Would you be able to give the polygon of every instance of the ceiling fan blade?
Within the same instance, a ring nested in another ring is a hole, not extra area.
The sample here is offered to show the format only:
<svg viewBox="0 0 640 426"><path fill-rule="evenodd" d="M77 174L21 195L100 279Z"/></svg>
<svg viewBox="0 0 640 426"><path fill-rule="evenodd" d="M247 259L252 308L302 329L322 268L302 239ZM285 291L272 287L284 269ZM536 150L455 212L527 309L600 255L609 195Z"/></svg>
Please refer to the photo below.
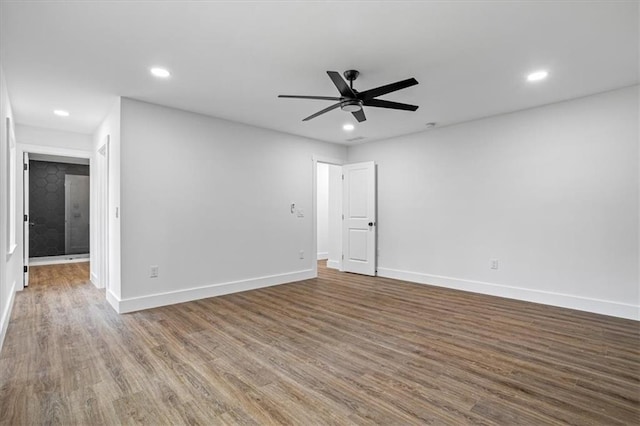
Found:
<svg viewBox="0 0 640 426"><path fill-rule="evenodd" d="M312 119L318 116L337 108L340 107L341 103L339 102L337 103L332 105L302 120L303 121L307 121Z"/></svg>
<svg viewBox="0 0 640 426"><path fill-rule="evenodd" d="M361 109L361 110L353 112L352 111L353 116L357 119L358 122L361 122L366 121L366 117L364 112L365 111Z"/></svg>
<svg viewBox="0 0 640 426"><path fill-rule="evenodd" d="M367 100L379 96L396 91L419 84L415 78L408 79L371 89L358 93L358 98L363 100Z"/></svg>
<svg viewBox="0 0 640 426"><path fill-rule="evenodd" d="M339 97L332 97L318 96L314 96L284 95L278 95L278 98L283 98L304 99L324 100L328 100L339 101L342 99Z"/></svg>
<svg viewBox="0 0 640 426"><path fill-rule="evenodd" d="M414 105L407 104L389 101L377 99L364 100L363 105L367 106L383 108L402 110L412 111L416 111L419 107Z"/></svg>
<svg viewBox="0 0 640 426"><path fill-rule="evenodd" d="M333 71L327 71L327 73L343 97L355 98L356 96L352 89L348 86L344 79L341 77L340 73Z"/></svg>

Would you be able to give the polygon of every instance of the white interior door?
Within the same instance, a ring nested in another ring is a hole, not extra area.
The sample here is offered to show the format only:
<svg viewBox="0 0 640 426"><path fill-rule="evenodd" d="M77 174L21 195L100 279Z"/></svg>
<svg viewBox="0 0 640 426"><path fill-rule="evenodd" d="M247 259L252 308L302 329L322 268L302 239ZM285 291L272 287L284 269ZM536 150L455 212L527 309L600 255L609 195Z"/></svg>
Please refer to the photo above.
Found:
<svg viewBox="0 0 640 426"><path fill-rule="evenodd" d="M374 162L365 162L361 163L343 165L343 271L373 276L376 275L376 175Z"/></svg>
<svg viewBox="0 0 640 426"><path fill-rule="evenodd" d="M29 230L31 219L29 216L29 153L24 151L23 156L23 216L23 256L24 274L23 283L24 287L28 287L29 283Z"/></svg>

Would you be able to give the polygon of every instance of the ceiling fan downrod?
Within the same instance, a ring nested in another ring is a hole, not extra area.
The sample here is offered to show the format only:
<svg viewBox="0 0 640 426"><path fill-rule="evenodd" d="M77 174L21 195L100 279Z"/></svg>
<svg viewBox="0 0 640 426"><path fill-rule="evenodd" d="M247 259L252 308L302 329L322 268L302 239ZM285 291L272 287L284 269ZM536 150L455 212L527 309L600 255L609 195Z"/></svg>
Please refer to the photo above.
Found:
<svg viewBox="0 0 640 426"><path fill-rule="evenodd" d="M356 80L359 75L359 71L355 70L348 70L343 73L343 74L346 80L350 82L350 87L353 91L353 81Z"/></svg>

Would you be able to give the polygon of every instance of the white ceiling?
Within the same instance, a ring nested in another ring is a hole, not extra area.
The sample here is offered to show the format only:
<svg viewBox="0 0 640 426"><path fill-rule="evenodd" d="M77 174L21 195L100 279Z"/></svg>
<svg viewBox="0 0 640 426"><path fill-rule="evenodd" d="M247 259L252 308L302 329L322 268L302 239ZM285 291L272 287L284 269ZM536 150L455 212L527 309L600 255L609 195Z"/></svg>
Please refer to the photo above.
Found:
<svg viewBox="0 0 640 426"><path fill-rule="evenodd" d="M173 1L101 2L2 2L0 11L0 58L5 74L17 123L92 134L119 95L327 141L342 143L348 138L363 136L366 141L425 130L427 121L445 125L532 107L639 83L638 2L595 2L482 2L177 2ZM368 120L359 124L348 114L337 109L306 123L301 119L331 104L327 101L277 99L278 93L333 96L339 94L326 74L327 70L343 71L354 67L362 73L354 85L360 91L414 76L421 84L381 98L419 105L417 113L364 107ZM547 68L551 74L547 80L533 85L524 81L527 72ZM173 76L163 82L150 76L148 70L151 65L166 66ZM69 109L71 116L63 119L52 115L52 109ZM347 135L341 126L353 121L357 128Z"/></svg>

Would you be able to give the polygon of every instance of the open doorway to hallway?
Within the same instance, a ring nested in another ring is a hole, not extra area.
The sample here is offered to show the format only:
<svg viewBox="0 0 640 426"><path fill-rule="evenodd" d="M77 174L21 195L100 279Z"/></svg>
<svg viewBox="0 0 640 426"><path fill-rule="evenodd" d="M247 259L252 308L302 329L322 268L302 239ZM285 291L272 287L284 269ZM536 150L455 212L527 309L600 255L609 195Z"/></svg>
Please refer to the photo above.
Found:
<svg viewBox="0 0 640 426"><path fill-rule="evenodd" d="M318 162L316 173L317 174L316 199L317 237L317 261L326 261L326 266L335 269L341 269L342 239L342 168L340 165Z"/></svg>
<svg viewBox="0 0 640 426"><path fill-rule="evenodd" d="M89 262L90 252L90 159L24 152L24 183L23 194L25 218L23 235L25 264L25 285L29 284L29 267L45 265L80 262Z"/></svg>
<svg viewBox="0 0 640 426"><path fill-rule="evenodd" d="M314 216L314 238L319 260L327 259L327 267L343 271L373 276L377 275L377 182L375 162L371 161L348 164L343 164L338 161L314 158L314 201L315 205Z"/></svg>

